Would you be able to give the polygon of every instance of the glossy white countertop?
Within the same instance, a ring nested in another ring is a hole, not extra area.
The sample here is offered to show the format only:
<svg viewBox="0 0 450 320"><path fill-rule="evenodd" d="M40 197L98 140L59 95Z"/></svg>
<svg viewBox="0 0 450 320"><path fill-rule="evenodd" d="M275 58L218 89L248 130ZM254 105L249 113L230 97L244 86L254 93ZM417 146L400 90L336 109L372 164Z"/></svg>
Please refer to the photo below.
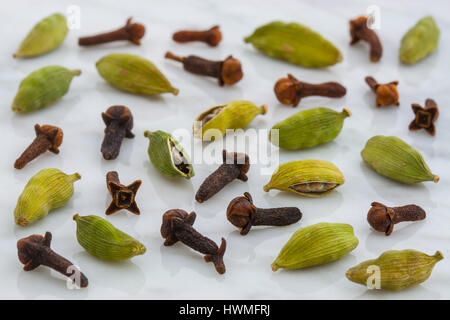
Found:
<svg viewBox="0 0 450 320"><path fill-rule="evenodd" d="M353 1L261 1L206 1L202 0L176 1L34 1L16 0L1 8L2 39L0 67L0 92L3 106L0 110L0 129L3 135L0 161L1 187L0 243L2 283L0 287L0 298L7 299L377 299L450 299L450 146L450 105L449 88L450 22L448 1ZM333 142L310 149L294 152L280 151L280 162L298 159L319 159L331 161L341 169L346 179L345 184L325 198L310 199L275 191L266 194L261 188L271 177L260 174L261 164L252 164L247 183L236 181L204 204L195 203L194 195L204 178L216 169L217 165L195 165L195 176L190 180L170 180L160 175L149 162L147 154L148 140L143 137L144 130L161 130L172 132L181 128L189 130L196 115L211 106L236 99L246 99L269 106L268 115L256 117L250 128L267 128L298 111L322 105L339 111L346 106L354 115L345 121L343 131ZM136 198L142 215L120 212L106 218L117 227L140 240L147 248L147 253L122 263L107 263L90 256L76 241L73 214L103 216L110 199L105 182L105 173L117 169L124 185L141 178L143 182ZM296 21L311 27L333 42L343 53L344 61L334 66L319 70L307 69L269 58L242 40L257 27L272 20ZM359 240L359 246L342 260L322 266L301 270L272 272L270 265L284 244L296 229L319 222L344 222L352 225ZM377 257L386 250L410 248L432 254L439 249L445 258L436 265L429 280L418 286L401 292L372 291L346 280L345 271L360 262ZM419 150L434 173L441 177L438 185L431 182L408 186L391 181L375 173L362 162L360 152L368 138L378 134L398 136ZM126 52L140 55L154 62L180 92L178 96L166 95L150 98L123 93L107 85L96 71L95 62L109 52ZM25 228L14 225L13 212L17 199L30 177L40 170L49 167L58 168L67 173L79 172L83 178L75 184L75 194L68 205L51 213L43 220ZM53 64L82 69L82 75L73 79L69 92L56 105L29 115L14 115L10 107L20 81L32 71ZM225 255L226 275L218 275L210 263L205 263L201 255L180 244L165 248L159 231L162 213L175 207L198 213L195 228L218 243L223 236L229 244ZM89 287L81 290L67 290L63 277L44 267L25 273L17 257L16 243L19 238L46 231L53 232L52 248L79 266L89 279ZM16 60L11 57L21 40L36 22L54 12L66 13L68 7L75 4L81 9L81 30L71 30L62 46L53 52L33 59ZM225 213L229 200L249 190L258 207L298 206L303 213L302 221L287 227L253 228L245 238L227 221ZM216 81L185 72L178 63L163 59L166 49L181 55L194 54L219 61L231 54L242 61L244 79L232 87L219 87ZM433 14L441 30L439 49L432 55L414 66L403 66L397 61L401 36L425 14ZM272 91L275 81L288 73L308 82L338 81L348 88L347 95L341 99L305 98L296 109L279 104ZM134 114L136 138L124 140L119 157L113 161L104 161L100 152L104 126L100 114L112 105L127 105ZM426 221L397 224L390 237L370 229L365 216L373 200L394 206L416 203L427 211ZM379 63L370 63L368 45L362 44L350 47L348 20L362 14L373 4L379 5L381 12L381 29L377 31L384 46L384 55ZM13 169L13 162L34 137L34 123L58 125L64 130L64 139L59 156L47 153L21 170ZM129 15L146 25L147 31L140 47L125 43L114 43L97 47L80 48L76 38L121 26ZM424 132L409 132L408 125L413 118L411 103L423 104L428 97L435 99L440 108L436 137L430 137ZM178 44L171 40L172 32L185 28L207 28L216 24L221 26L223 40L217 48L211 48L202 43ZM381 82L399 81L400 107L374 108L374 95L363 80L369 74Z"/></svg>

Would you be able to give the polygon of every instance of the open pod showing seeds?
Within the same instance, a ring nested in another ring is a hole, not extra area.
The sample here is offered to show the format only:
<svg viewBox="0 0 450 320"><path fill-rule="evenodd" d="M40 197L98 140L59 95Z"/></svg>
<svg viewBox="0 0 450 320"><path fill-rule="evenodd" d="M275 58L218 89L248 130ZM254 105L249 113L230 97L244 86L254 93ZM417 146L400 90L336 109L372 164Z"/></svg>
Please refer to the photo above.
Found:
<svg viewBox="0 0 450 320"><path fill-rule="evenodd" d="M265 114L267 111L267 105L263 105L258 107L250 101L240 100L236 100L225 104L212 107L208 109L196 117L193 126L193 131L194 137L205 140L213 140L217 137L224 136L227 129L242 129L248 126L258 114Z"/></svg>
<svg viewBox="0 0 450 320"><path fill-rule="evenodd" d="M331 192L336 188L343 184L345 180L343 175L339 169L333 164L331 162L320 160L298 160L296 161L290 161L279 166L273 174L269 183L264 186L264 191L268 192L269 190L274 189L285 191L289 191L307 197L321 197Z"/></svg>
<svg viewBox="0 0 450 320"><path fill-rule="evenodd" d="M150 160L157 170L169 177L183 177L188 179L194 176L194 171L189 157L178 142L171 134L159 130L154 132L147 131L143 132L145 137L149 138L150 142L148 149L148 153Z"/></svg>

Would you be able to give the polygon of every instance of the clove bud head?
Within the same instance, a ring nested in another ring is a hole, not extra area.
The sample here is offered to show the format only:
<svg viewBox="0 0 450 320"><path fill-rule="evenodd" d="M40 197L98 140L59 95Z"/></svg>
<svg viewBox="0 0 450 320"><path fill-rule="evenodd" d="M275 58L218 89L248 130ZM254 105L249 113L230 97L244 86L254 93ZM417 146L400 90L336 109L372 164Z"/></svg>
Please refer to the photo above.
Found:
<svg viewBox="0 0 450 320"><path fill-rule="evenodd" d="M221 79L224 83L228 85L232 85L236 83L242 79L243 78L243 74L241 64L239 60L234 58L230 56L223 62L222 66Z"/></svg>
<svg viewBox="0 0 450 320"><path fill-rule="evenodd" d="M239 228L245 228L248 224L252 222L254 213L255 211L255 207L250 199L246 196L238 197L234 198L229 204L227 210L227 219L235 226Z"/></svg>
<svg viewBox="0 0 450 320"><path fill-rule="evenodd" d="M274 90L277 98L282 104L291 105L297 105L299 100L300 100L297 94L298 86L292 78L280 78L276 83L274 87Z"/></svg>

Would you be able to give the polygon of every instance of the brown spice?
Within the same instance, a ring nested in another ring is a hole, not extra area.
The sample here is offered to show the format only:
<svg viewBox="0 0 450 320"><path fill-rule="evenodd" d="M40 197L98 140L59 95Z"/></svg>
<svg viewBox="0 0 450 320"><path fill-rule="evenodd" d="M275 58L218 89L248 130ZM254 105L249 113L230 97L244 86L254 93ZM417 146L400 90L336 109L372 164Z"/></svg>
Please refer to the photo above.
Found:
<svg viewBox="0 0 450 320"><path fill-rule="evenodd" d="M141 180L136 180L131 184L127 186L121 184L118 175L117 171L109 171L106 176L106 181L108 189L112 197L112 201L106 210L105 214L110 215L120 210L125 209L129 211L134 214L139 215L140 211L137 205L135 200L136 194L142 182Z"/></svg>
<svg viewBox="0 0 450 320"><path fill-rule="evenodd" d="M372 91L376 93L376 103L377 107L392 105L399 105L399 95L397 87L399 82L397 81L393 81L389 83L385 84L379 84L372 76L366 76L365 80L372 90Z"/></svg>
<svg viewBox="0 0 450 320"><path fill-rule="evenodd" d="M124 106L112 106L106 110L106 112L102 113L102 118L106 126L105 131L105 136L101 148L104 159L109 160L116 159L119 153L122 141L125 138L133 138L134 134L130 131L133 127L133 118L130 110Z"/></svg>
<svg viewBox="0 0 450 320"><path fill-rule="evenodd" d="M439 115L439 110L436 103L433 99L427 99L425 103L425 108L424 108L418 104L412 104L412 109L415 115L415 119L411 122L409 126L409 130L414 130L425 129L426 132L431 135L434 136L436 132L435 124L434 123L437 119Z"/></svg>
<svg viewBox="0 0 450 320"><path fill-rule="evenodd" d="M357 18L350 21L350 33L352 38L350 44L353 45L361 40L368 42L370 46L370 58L372 62L378 62L382 55L382 46L380 41L376 33L371 29L367 25L367 17L361 16Z"/></svg>
<svg viewBox="0 0 450 320"><path fill-rule="evenodd" d="M222 35L219 26L215 26L207 30L202 31L192 30L182 30L177 32L173 34L173 40L180 43L184 43L188 42L197 41L204 42L213 47L218 45L222 39Z"/></svg>

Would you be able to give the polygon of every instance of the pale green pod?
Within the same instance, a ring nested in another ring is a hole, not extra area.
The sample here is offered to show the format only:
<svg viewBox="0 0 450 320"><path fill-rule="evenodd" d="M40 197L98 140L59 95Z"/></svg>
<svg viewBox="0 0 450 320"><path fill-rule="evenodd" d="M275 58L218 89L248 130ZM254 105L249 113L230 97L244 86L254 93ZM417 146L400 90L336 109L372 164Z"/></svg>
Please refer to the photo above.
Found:
<svg viewBox="0 0 450 320"><path fill-rule="evenodd" d="M17 51L13 56L15 58L24 58L37 56L51 51L59 47L64 40L68 32L67 21L63 14L56 13L42 20L36 24L21 43Z"/></svg>
<svg viewBox="0 0 450 320"><path fill-rule="evenodd" d="M369 139L361 153L363 160L376 171L380 174L384 176L403 183L409 184L427 181L434 181L436 184L439 180L439 176L433 174L425 162L421 154L415 149L399 138L394 136L386 136L378 135Z"/></svg>
<svg viewBox="0 0 450 320"><path fill-rule="evenodd" d="M135 94L150 95L165 93L172 93L177 96L179 90L173 87L167 79L153 63L139 56L125 53L113 53L103 57L96 63L96 67L100 75L111 85L121 90Z"/></svg>
<svg viewBox="0 0 450 320"><path fill-rule="evenodd" d="M320 265L341 259L358 246L359 241L354 234L353 228L350 224L336 223L319 223L302 228L296 231L284 246L275 260L272 264L272 270L275 271L280 268L293 269L300 269L313 266Z"/></svg>
<svg viewBox="0 0 450 320"><path fill-rule="evenodd" d="M18 90L11 107L14 112L25 113L41 109L48 106L62 98L68 91L73 77L81 74L81 70L70 70L60 66L48 66L37 70L28 75L20 84Z"/></svg>
<svg viewBox="0 0 450 320"><path fill-rule="evenodd" d="M146 251L146 247L137 240L113 226L110 222L98 216L93 215L83 216L76 214L72 217L77 226L76 236L79 243L88 253L100 259L113 262L126 260L138 255L143 255Z"/></svg>
<svg viewBox="0 0 450 320"><path fill-rule="evenodd" d="M332 43L324 38L318 33L307 27L297 23L287 23L276 21L262 26L256 29L253 34L243 39L247 43L252 43L254 47L273 57L288 61L288 62L306 67L315 68L330 66L342 61L342 53Z"/></svg>
<svg viewBox="0 0 450 320"><path fill-rule="evenodd" d="M265 185L263 189L267 192L272 189L277 189L283 191L289 191L305 197L320 197L328 194L345 182L344 176L336 166L330 162L321 160L297 160L285 163L279 166L275 171L268 184Z"/></svg>
<svg viewBox="0 0 450 320"><path fill-rule="evenodd" d="M178 142L171 134L159 130L154 132L147 131L143 132L145 137L149 138L149 142L148 153L150 160L157 170L169 177L182 177L189 179L194 176L194 170L189 156Z"/></svg>
<svg viewBox="0 0 450 320"><path fill-rule="evenodd" d="M193 131L194 137L205 140L214 140L218 134L225 136L227 128L233 130L246 128L253 120L259 114L265 115L267 111L267 105L257 106L253 102L242 100L236 100L225 104L212 107L203 112L198 116L196 118L193 125Z"/></svg>
<svg viewBox="0 0 450 320"><path fill-rule="evenodd" d="M308 148L334 140L342 130L345 119L351 116L351 112L345 108L341 112L337 112L331 109L322 107L318 107L298 112L286 119L274 125L269 135L269 140L274 144L282 148L289 150L294 150ZM272 137L272 130L278 130L278 144Z"/></svg>
<svg viewBox="0 0 450 320"><path fill-rule="evenodd" d="M400 61L406 64L413 64L423 59L436 50L439 41L440 31L431 15L423 18L402 37L399 55Z"/></svg>
<svg viewBox="0 0 450 320"><path fill-rule="evenodd" d="M409 288L419 284L425 281L429 278L434 267L437 262L443 259L442 253L438 251L432 256L423 253L419 251L409 249L407 250L390 250L385 252L376 259L364 261L356 266L349 269L346 273L346 277L351 281L371 288L391 290L397 291Z"/></svg>
<svg viewBox="0 0 450 320"><path fill-rule="evenodd" d="M38 220L44 218L50 211L66 205L71 198L74 192L73 183L81 178L80 174L76 173L68 175L57 169L50 168L41 170L30 179L19 198L14 213L15 223L21 226L26 226L33 223Z"/></svg>

